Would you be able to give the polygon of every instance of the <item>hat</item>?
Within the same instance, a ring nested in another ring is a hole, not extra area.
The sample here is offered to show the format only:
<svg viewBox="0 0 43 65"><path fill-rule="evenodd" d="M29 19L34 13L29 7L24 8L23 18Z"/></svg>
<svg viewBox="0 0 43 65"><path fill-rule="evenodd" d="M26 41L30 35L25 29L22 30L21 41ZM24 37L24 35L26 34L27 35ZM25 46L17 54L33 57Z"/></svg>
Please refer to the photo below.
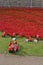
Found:
<svg viewBox="0 0 43 65"><path fill-rule="evenodd" d="M17 38L12 38L13 41L17 40L15 39Z"/></svg>

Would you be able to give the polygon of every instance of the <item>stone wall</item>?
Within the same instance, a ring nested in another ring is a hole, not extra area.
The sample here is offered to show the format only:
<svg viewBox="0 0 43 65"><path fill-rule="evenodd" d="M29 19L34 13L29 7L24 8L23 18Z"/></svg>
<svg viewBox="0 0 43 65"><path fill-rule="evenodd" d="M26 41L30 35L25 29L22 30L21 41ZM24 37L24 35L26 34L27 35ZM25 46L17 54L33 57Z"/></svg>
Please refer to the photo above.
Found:
<svg viewBox="0 0 43 65"><path fill-rule="evenodd" d="M21 7L43 7L43 0L0 0L0 7L14 7L12 6Z"/></svg>

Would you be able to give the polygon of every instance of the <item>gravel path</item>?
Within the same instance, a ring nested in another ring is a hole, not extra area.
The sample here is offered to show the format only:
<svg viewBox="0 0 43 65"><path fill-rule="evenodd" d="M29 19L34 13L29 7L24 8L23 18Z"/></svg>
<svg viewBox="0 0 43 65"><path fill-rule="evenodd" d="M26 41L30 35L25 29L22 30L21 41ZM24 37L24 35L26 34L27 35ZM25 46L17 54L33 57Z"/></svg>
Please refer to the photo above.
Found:
<svg viewBox="0 0 43 65"><path fill-rule="evenodd" d="M6 55L0 54L0 65L43 65L43 57L30 56L22 56L10 55Z"/></svg>

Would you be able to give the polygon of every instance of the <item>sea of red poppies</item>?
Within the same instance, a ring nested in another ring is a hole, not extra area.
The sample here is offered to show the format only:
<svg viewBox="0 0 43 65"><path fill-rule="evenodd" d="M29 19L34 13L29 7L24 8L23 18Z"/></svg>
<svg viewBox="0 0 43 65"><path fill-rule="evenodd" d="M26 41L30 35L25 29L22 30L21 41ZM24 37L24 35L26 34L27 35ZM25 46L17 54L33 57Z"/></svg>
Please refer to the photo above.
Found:
<svg viewBox="0 0 43 65"><path fill-rule="evenodd" d="M17 34L17 35L21 37L21 36L30 37L28 36L36 37L34 36L39 35L42 40L43 38L43 9L39 8L18 8L14 7L16 8L0 8L0 31L1 31L5 32L6 36L8 33L8 35L13 36Z"/></svg>

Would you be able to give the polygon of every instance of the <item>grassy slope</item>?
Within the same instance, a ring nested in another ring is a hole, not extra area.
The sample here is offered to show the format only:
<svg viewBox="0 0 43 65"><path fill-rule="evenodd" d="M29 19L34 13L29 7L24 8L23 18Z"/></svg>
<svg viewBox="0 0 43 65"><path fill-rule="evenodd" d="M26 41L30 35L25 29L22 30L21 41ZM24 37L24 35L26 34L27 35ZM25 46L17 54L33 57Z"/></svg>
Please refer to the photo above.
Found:
<svg viewBox="0 0 43 65"><path fill-rule="evenodd" d="M43 40L41 40L37 43L39 44L35 44L34 42L27 42L29 43L25 42L25 37L19 38L16 36L18 44L19 44L20 50L14 54L19 55L25 55L38 56L43 56ZM8 49L8 44L12 38L8 36L4 37L6 38L2 37L1 36L2 32L0 32L0 53L4 53L6 51L8 54L7 47Z"/></svg>

